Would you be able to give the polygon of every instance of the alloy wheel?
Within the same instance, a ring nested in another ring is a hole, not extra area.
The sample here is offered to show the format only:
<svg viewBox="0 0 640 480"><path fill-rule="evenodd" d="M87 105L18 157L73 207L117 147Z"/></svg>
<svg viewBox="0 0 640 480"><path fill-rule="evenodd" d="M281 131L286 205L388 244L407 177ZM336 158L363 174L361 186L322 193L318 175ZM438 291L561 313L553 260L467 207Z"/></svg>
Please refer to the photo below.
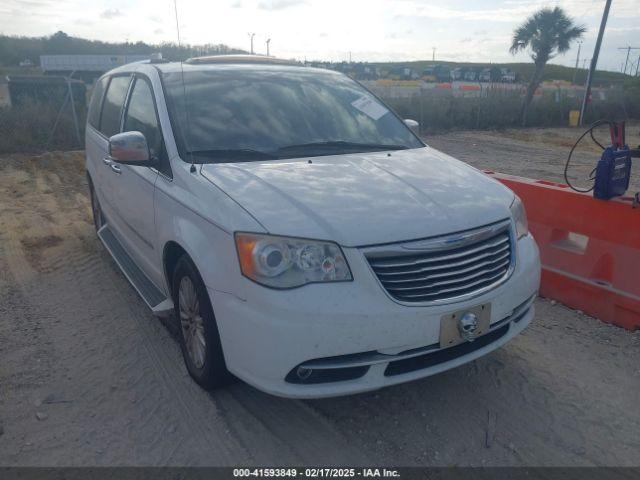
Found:
<svg viewBox="0 0 640 480"><path fill-rule="evenodd" d="M203 368L205 362L206 350L206 344L203 318L200 311L200 305L194 284L188 276L184 276L180 282L178 295L179 299L179 307L180 323L185 346L188 354L194 366L198 369Z"/></svg>

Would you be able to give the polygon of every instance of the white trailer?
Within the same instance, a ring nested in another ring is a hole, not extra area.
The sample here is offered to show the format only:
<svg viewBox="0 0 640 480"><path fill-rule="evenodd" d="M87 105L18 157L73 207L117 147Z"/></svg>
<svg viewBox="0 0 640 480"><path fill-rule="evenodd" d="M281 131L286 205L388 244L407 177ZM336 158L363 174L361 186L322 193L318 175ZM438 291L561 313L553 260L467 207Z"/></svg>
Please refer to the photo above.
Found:
<svg viewBox="0 0 640 480"><path fill-rule="evenodd" d="M40 65L43 73L74 72L72 71L85 72L105 72L117 67L130 63L149 59L149 55L122 55L115 54L111 55L44 55L40 56Z"/></svg>

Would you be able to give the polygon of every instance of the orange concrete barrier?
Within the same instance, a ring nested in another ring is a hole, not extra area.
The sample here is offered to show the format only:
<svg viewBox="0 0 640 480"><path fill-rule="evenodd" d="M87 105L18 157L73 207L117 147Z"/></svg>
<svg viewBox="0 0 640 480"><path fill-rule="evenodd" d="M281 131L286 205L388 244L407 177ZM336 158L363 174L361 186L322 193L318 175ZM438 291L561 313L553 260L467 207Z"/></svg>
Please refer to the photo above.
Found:
<svg viewBox="0 0 640 480"><path fill-rule="evenodd" d="M607 322L632 330L640 329L640 208L632 208L633 201L632 197L622 197L608 201L594 199L590 194L581 194L570 189L567 185L507 175L486 171L487 174L508 186L523 200L528 216L530 229L540 249L542 267L541 294Z"/></svg>

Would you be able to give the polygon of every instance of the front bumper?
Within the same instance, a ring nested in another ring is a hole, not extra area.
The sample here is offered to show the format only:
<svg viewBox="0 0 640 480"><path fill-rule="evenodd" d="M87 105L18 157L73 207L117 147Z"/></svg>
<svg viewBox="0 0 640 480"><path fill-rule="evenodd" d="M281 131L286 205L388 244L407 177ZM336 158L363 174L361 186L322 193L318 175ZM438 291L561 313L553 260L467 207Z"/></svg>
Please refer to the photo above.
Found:
<svg viewBox="0 0 640 480"><path fill-rule="evenodd" d="M355 282L335 284L316 284L293 290L279 291L267 289L245 279L245 290L241 296L210 290L228 368L233 373L256 388L280 396L300 398L314 398L335 396L367 391L432 375L474 360L505 344L524 329L533 318L533 300L539 287L540 273L538 249L530 235L517 241L515 269L509 279L498 287L472 299L448 305L412 306L398 304L387 296L357 249L344 249L352 270ZM440 332L440 318L445 314L491 302L491 330L484 336L458 350L437 348ZM291 382L291 374L300 366L318 370L342 369L354 373L340 380L323 383L299 384Z"/></svg>

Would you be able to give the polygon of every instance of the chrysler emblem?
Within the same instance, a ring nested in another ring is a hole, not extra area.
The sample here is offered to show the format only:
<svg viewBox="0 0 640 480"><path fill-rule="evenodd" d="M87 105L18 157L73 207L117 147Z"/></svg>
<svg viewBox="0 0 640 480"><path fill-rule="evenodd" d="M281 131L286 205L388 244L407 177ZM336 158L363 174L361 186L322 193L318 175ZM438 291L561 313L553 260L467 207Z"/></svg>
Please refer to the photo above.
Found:
<svg viewBox="0 0 640 480"><path fill-rule="evenodd" d="M458 323L458 327L461 337L465 340L471 342L475 340L477 332L478 326L478 319L476 315L471 312L467 312L459 318Z"/></svg>

